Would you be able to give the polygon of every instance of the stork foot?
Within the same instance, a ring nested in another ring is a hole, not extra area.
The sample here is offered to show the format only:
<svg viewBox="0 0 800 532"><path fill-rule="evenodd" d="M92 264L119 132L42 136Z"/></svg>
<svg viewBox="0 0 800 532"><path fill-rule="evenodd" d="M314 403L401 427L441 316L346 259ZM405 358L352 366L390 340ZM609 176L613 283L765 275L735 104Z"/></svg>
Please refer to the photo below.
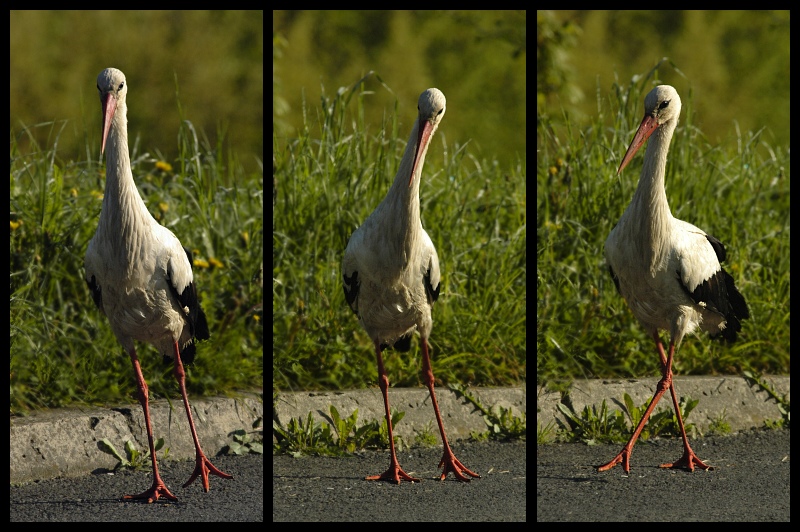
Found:
<svg viewBox="0 0 800 532"><path fill-rule="evenodd" d="M182 487L187 488L196 478L200 477L204 492L208 492L210 488L209 483L208 475L212 474L224 479L233 479L234 477L221 471L213 465L201 451L198 451L196 459L196 466L194 471L190 478Z"/></svg>
<svg viewBox="0 0 800 532"><path fill-rule="evenodd" d="M404 472L396 461L395 460L385 472L380 475L365 477L365 480L388 481L399 485L403 480L414 483L415 482L421 482L421 479L413 477Z"/></svg>
<svg viewBox="0 0 800 532"><path fill-rule="evenodd" d="M596 466L596 470L599 472L607 471L619 464L622 463L625 473L628 474L630 470L630 459L631 451L629 451L627 447L624 447L613 459L605 464L598 466Z"/></svg>
<svg viewBox="0 0 800 532"><path fill-rule="evenodd" d="M449 448L446 448L441 461L438 467L444 467L440 480L444 481L449 472L453 472L454 476L461 482L469 482L471 479L464 475L464 473L475 478L481 478L479 474L473 472L467 468L457 459Z"/></svg>
<svg viewBox="0 0 800 532"><path fill-rule="evenodd" d="M152 486L146 491L137 495L126 495L122 498L125 500L147 500L148 503L152 503L156 501L161 497L174 501L179 499L171 493L160 478L155 478Z"/></svg>
<svg viewBox="0 0 800 532"><path fill-rule="evenodd" d="M688 471L693 472L695 467L705 470L713 470L714 468L701 461L692 450L691 448L686 448L683 456L678 460L672 463L665 463L660 465L659 468L680 469L688 469Z"/></svg>

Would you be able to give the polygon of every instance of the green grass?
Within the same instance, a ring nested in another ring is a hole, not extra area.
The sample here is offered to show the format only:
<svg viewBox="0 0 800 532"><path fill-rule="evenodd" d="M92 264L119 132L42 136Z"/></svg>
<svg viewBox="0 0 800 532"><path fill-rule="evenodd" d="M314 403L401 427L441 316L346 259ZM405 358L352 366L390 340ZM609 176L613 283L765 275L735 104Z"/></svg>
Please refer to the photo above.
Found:
<svg viewBox="0 0 800 532"><path fill-rule="evenodd" d="M648 398L640 405L635 405L629 394L625 393L619 403L625 405L622 410L610 410L605 400L599 405L587 405L580 413L574 410L564 402L558 403L558 409L566 420L566 423L556 417L544 426L537 424L537 444L544 444L556 441L583 442L591 445L601 443L623 443L628 441L634 428L637 427L652 399ZM787 395L779 395L771 384L760 375L747 370L742 372L753 388L767 392L778 407L781 417L774 419L765 419L762 428L767 430L790 429L790 402ZM640 441L662 436L675 437L680 436L680 427L674 412L670 407L654 410L640 434ZM679 402L685 429L687 434L696 437L696 427L689 419L692 411L698 406L700 400L681 396ZM703 436L731 434L732 428L728 421L727 410L710 420Z"/></svg>
<svg viewBox="0 0 800 532"><path fill-rule="evenodd" d="M619 177L615 173L643 115L643 96L656 84L649 75L639 83L597 91L597 116L575 124L569 109L541 109L537 118L537 381L553 385L575 378L654 376L660 374L660 364L653 342L631 314L609 276L603 253L604 241L630 201L636 187L643 157L639 155ZM685 337L674 359L677 374L737 374L747 369L765 373L787 374L790 369L789 185L790 165L788 146L770 145L770 131L738 132L733 139L707 140L696 123L692 92L681 93L684 108L670 148L666 179L667 195L673 215L695 225L720 239L727 248L727 261L722 265L732 276L748 304L752 318L744 321L739 341L731 345L709 340L706 334Z"/></svg>
<svg viewBox="0 0 800 532"><path fill-rule="evenodd" d="M58 150L63 125L41 124L51 130L52 146L39 146L29 128L12 129L10 185L10 393L12 413L22 413L33 409L85 404L135 403L136 391L130 359L114 337L105 316L95 307L84 279L83 259L87 245L97 226L104 186L104 164L99 164L99 145L85 146L85 160L64 160ZM130 147L134 178L151 213L193 251L195 279L211 331L211 340L199 344L196 362L187 369L189 395L228 393L260 386L263 378L262 268L263 254L263 176L245 174L222 137L214 147L202 143L190 122L184 121L179 134L180 156L166 169L156 169L157 157L141 151L137 142ZM152 346L136 345L151 395L179 397L171 363L166 365ZM28 139L31 149L22 153L20 138Z"/></svg>
<svg viewBox="0 0 800 532"><path fill-rule="evenodd" d="M323 100L319 106L303 108L305 127L290 139L273 134L274 174L277 194L273 217L273 388L278 390L353 389L377 383L377 368L373 345L343 298L341 260L349 237L386 195L396 172L416 114L416 102L403 102L388 110L383 124L364 124L364 105L369 96L360 83ZM526 379L526 170L524 158L504 165L495 160L478 160L470 154L469 145L447 144L447 114L438 128L425 162L420 192L423 224L438 250L442 273L441 295L433 310L432 359L434 373L439 381L478 385L515 385ZM421 355L417 339L409 353L386 352L385 363L392 386L421 386Z"/></svg>
<svg viewBox="0 0 800 532"><path fill-rule="evenodd" d="M316 423L310 411L305 418L292 418L283 424L273 421L273 454L289 453L296 457L308 454L340 456L350 454L358 450L388 447L388 426L386 420L359 421L357 408L348 415L341 413L331 404L329 416L325 416L328 421ZM470 432L473 441L506 441L526 438L526 415L516 416L512 410L498 405L491 408L485 406L462 386L453 384L454 391L461 399L472 404L482 416L487 430ZM395 434L394 441L399 451L413 446L428 447L439 445L438 430L432 420L426 426L416 429L412 443L405 441L403 437ZM392 408L392 425L395 431L406 414ZM273 394L273 403L279 399L277 394Z"/></svg>

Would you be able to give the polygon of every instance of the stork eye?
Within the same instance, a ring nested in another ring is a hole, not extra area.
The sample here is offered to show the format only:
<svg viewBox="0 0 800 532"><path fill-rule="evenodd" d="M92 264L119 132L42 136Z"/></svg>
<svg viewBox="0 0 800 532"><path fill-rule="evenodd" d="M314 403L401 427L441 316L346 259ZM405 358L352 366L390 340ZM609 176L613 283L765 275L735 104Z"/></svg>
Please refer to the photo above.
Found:
<svg viewBox="0 0 800 532"><path fill-rule="evenodd" d="M669 106L670 102L670 100L664 100L659 106L659 110L662 110Z"/></svg>
<svg viewBox="0 0 800 532"><path fill-rule="evenodd" d="M121 82L117 90L119 91L123 89L124 85L124 82Z"/></svg>

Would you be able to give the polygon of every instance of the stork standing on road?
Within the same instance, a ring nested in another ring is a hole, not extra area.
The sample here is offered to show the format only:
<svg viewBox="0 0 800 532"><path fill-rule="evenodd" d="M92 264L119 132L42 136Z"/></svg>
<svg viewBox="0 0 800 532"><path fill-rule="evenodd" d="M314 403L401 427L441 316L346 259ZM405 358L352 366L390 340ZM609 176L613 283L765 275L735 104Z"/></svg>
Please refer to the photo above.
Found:
<svg viewBox="0 0 800 532"><path fill-rule="evenodd" d="M195 339L209 339L209 332L205 316L199 302L193 278L190 254L171 231L157 223L146 208L133 180L128 149L126 96L127 92L126 78L120 70L108 67L96 78L103 115L101 150L106 153L106 186L97 231L89 244L85 258L86 279L96 305L106 315L113 332L131 358L144 414L154 478L151 488L139 495L125 496L126 499L145 499L150 503L162 496L171 500L178 500L168 489L159 475L148 403L148 388L142 374L134 343L139 341L153 344L163 356L174 359L175 375L178 381L196 450L196 467L185 488L199 476L205 491L209 490L208 473L224 478L234 478L217 469L203 453L196 432L186 391L183 362L191 363L196 353Z"/></svg>
<svg viewBox="0 0 800 532"><path fill-rule="evenodd" d="M740 320L749 318L749 310L743 297L734 285L733 279L719 264L725 260L725 249L720 241L694 226L673 217L667 201L664 184L667 152L680 115L681 101L676 90L672 86L662 85L652 90L645 98L645 115L619 167L618 175L632 159L636 152L650 137L638 186L631 203L605 242L605 256L614 282L635 316L655 341L662 365L662 378L646 411L627 444L610 462L598 467L598 471L607 471L621 462L626 473L630 470L630 457L636 440L661 396L669 389L683 438L684 454L677 462L661 464L663 468L711 469L691 449L686 434L673 381L672 367L674 352L685 335L699 329L733 342L741 328ZM659 334L660 328L670 331L669 352L666 356Z"/></svg>
<svg viewBox="0 0 800 532"><path fill-rule="evenodd" d="M362 325L374 343L389 435L391 458L389 469L381 475L365 477L369 480L384 480L400 484L401 480L420 482L401 470L396 456L388 396L389 383L382 357L382 349L393 344L396 350L409 351L412 332L416 329L420 333L425 383L429 390L444 446L444 454L438 467L443 467L441 481L452 471L457 479L465 482L480 476L466 468L454 455L447 441L434 389L434 379L429 356L428 341L432 328L431 309L439 294L440 276L438 256L430 238L422 226L420 216L419 189L423 164L430 141L445 113L446 101L442 92L432 87L421 94L418 104L419 115L414 124L399 170L387 195L375 210L350 238L343 259L344 292L347 302L359 317Z"/></svg>

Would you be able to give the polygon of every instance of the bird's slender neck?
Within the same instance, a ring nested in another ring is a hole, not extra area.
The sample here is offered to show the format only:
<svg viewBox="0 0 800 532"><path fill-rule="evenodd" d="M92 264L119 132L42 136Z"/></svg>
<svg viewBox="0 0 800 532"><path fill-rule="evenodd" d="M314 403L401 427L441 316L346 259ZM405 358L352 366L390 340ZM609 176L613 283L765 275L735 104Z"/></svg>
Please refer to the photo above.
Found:
<svg viewBox="0 0 800 532"><path fill-rule="evenodd" d="M146 207L136 187L132 174L128 146L127 123L127 109L124 101L120 101L114 114L106 145L106 182L100 222L97 230L113 231L115 234L106 235L113 249L123 253L136 253L135 246L131 246L137 235L144 234L146 230L141 227L155 222Z"/></svg>
<svg viewBox="0 0 800 532"><path fill-rule="evenodd" d="M659 234L668 234L663 228L670 223L672 217L665 190L665 173L668 149L676 126L677 120L671 120L658 127L649 139L645 154L643 167L635 194L631 203L632 212L638 213L642 218L633 222L640 224L651 241Z"/></svg>
<svg viewBox="0 0 800 532"><path fill-rule="evenodd" d="M387 222L397 234L403 234L406 240L404 248L409 249L415 243L408 240L415 238L418 231L412 230L421 227L419 193L421 176L427 149L426 144L420 152L416 164L414 159L418 146L420 120L417 119L410 135L403 158L391 188L384 201L383 210L388 218ZM409 183L413 167L415 174Z"/></svg>

